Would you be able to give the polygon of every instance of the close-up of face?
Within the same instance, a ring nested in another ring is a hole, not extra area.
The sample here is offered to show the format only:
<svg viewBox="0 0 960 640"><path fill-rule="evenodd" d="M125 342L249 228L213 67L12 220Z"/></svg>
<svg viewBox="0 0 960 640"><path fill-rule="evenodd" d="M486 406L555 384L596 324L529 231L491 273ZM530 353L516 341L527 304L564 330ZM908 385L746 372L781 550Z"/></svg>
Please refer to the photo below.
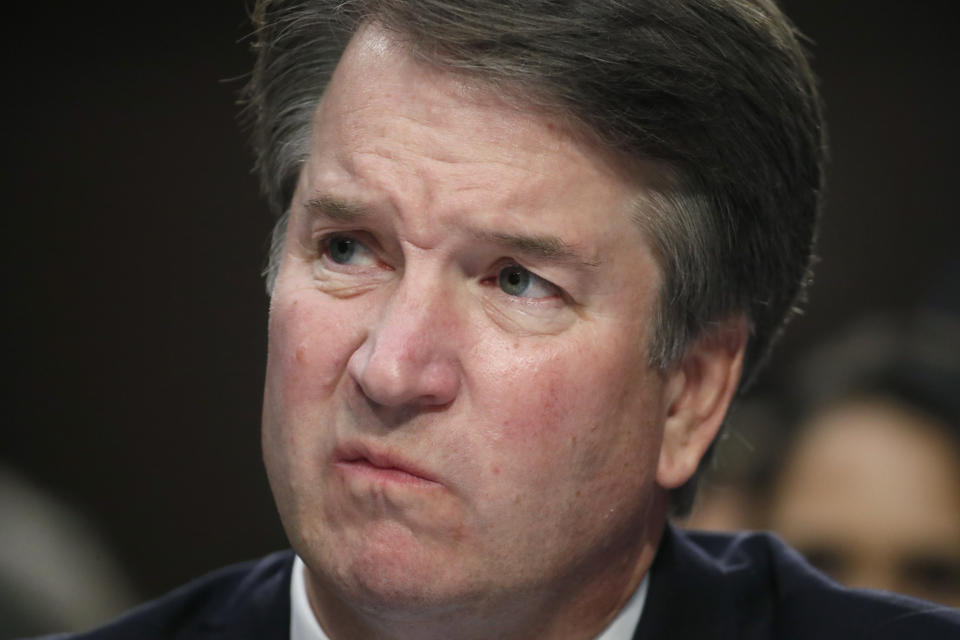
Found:
<svg viewBox="0 0 960 640"><path fill-rule="evenodd" d="M788 458L772 500L769 525L805 555L814 564L846 585L895 591L953 606L960 606L960 459L946 429L934 418L910 406L883 397L847 400L824 410L810 421Z"/></svg>
<svg viewBox="0 0 960 640"><path fill-rule="evenodd" d="M286 245L272 297L263 438L267 470L286 532L316 578L315 591L338 590L374 608L399 600L425 605L477 600L499 591L520 593L541 587L597 579L587 568L605 568L598 589L617 590L633 580L638 555L652 554L656 541L644 528L647 510L665 508L655 478L669 392L668 377L646 364L660 273L632 214L637 190L602 153L575 139L558 119L513 108L490 92L468 87L456 77L416 62L376 29L367 28L349 46L317 111L311 151L292 202Z"/></svg>

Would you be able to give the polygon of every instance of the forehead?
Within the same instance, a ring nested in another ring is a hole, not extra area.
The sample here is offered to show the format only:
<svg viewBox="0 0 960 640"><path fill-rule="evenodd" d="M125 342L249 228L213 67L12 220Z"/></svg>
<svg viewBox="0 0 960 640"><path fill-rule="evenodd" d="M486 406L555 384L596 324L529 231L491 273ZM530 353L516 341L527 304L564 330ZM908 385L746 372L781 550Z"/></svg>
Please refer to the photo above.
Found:
<svg viewBox="0 0 960 640"><path fill-rule="evenodd" d="M476 223L478 211L487 225L509 231L563 230L567 245L589 244L587 262L616 245L633 252L646 243L636 217L645 213L640 204L650 201L641 197L661 175L653 161L626 162L554 111L532 106L485 84L419 60L385 31L371 25L360 29L348 46L315 115L311 155L303 175L301 200L329 196L386 208L405 224L415 220L410 212L421 213L421 222L435 227L467 221Z"/></svg>
<svg viewBox="0 0 960 640"><path fill-rule="evenodd" d="M592 172L636 189L654 187L661 178L660 167L651 160L628 158L605 147L589 130L555 108L548 108L498 84L439 67L410 52L409 47L375 24L363 26L348 44L318 110L314 121L316 150L338 142L353 151L377 153L379 140L407 136L410 150L425 151L434 161L462 165L466 173L482 178L474 172L478 165L534 175L548 168L554 174L565 169Z"/></svg>
<svg viewBox="0 0 960 640"><path fill-rule="evenodd" d="M520 126L542 127L544 133L558 130L563 120L558 110L534 105L532 100L524 99L520 88L514 90L474 73L444 67L429 60L404 41L375 23L362 25L350 41L340 60L324 97L327 118L356 109L396 108L400 100L406 116L449 126L467 117L466 125L484 125L479 131L496 143L509 144L513 130ZM466 110L451 116L446 112L449 108Z"/></svg>

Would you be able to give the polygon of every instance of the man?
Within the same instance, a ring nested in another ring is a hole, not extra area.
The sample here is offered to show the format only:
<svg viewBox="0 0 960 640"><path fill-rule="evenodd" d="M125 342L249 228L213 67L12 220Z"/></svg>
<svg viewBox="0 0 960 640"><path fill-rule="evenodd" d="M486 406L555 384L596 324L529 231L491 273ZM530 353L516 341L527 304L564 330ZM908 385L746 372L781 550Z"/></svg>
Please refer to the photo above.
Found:
<svg viewBox="0 0 960 640"><path fill-rule="evenodd" d="M247 94L264 193L279 216L268 269L270 336L263 418L264 459L278 508L294 551L208 576L88 637L263 638L452 638L895 637L906 631L926 637L956 633L957 615L916 602L844 591L814 573L794 554L767 536L687 536L666 527L668 511L689 506L697 474L741 379L750 377L801 294L806 281L821 185L823 133L813 78L790 24L768 0L551 1L261 2L255 10L258 59Z"/></svg>

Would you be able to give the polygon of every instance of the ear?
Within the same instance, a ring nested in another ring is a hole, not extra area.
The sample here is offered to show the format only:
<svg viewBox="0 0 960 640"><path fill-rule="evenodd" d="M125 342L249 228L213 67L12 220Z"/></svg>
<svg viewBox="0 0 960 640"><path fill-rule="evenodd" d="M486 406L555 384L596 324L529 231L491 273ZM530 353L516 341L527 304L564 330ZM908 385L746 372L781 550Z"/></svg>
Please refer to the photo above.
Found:
<svg viewBox="0 0 960 640"><path fill-rule="evenodd" d="M678 488L693 475L707 449L718 433L731 400L739 382L748 335L747 319L739 316L705 328L680 361L669 373L665 387L667 412L657 471L657 484L666 489Z"/></svg>

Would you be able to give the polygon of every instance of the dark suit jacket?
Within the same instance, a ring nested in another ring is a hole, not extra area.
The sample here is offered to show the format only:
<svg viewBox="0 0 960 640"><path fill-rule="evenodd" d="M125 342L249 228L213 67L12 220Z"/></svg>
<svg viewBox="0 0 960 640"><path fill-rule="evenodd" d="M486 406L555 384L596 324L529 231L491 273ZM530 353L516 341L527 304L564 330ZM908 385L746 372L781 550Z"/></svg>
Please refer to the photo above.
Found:
<svg viewBox="0 0 960 640"><path fill-rule="evenodd" d="M769 534L756 533L728 534L680 532L668 526L652 567L648 596L634 640L654 640L679 638L764 640L771 639L849 640L854 639L960 639L960 611L896 595L842 588L812 569L797 553ZM199 579L155 601L147 603L101 629L69 637L75 640L154 639L199 640L255 639L286 640L289 636L290 586L293 552L287 551L271 555L259 561L229 567Z"/></svg>

